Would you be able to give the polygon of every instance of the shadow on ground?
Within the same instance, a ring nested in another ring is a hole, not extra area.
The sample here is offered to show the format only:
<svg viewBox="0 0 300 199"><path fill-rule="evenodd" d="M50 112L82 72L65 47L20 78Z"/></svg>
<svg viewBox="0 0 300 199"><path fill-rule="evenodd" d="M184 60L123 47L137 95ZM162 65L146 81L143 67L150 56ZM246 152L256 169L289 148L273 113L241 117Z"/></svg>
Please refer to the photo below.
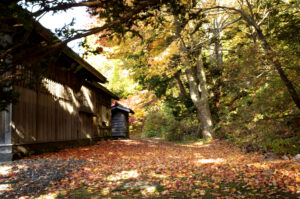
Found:
<svg viewBox="0 0 300 199"><path fill-rule="evenodd" d="M82 160L71 160L49 159L26 159L22 160L16 161L0 166L0 198L17 198L23 196L37 197L45 192L49 187L53 186L58 183L62 179L72 172L76 171L86 161Z"/></svg>

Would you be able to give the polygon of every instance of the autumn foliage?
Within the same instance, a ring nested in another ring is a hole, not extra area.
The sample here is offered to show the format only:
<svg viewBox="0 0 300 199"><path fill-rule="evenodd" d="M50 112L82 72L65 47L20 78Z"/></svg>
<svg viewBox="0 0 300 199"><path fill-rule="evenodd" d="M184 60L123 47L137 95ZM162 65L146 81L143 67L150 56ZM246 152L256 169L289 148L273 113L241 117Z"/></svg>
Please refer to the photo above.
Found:
<svg viewBox="0 0 300 199"><path fill-rule="evenodd" d="M262 160L258 154L250 153L244 155L238 148L217 140L209 143L197 143L186 145L179 145L153 140L117 140L113 141L103 141L93 146L62 150L57 153L51 153L32 157L28 160L16 161L14 168L11 172L1 176L0 185L8 184L5 190L0 190L0 195L10 198L19 197L28 198L32 197L49 198L100 198L119 197L140 198L144 197L157 198L259 198L296 198L300 188L299 163L293 160L284 160L278 159L270 161ZM61 166L58 170L65 166L73 169L68 171L64 178L53 182L45 187L41 187L35 192L28 193L24 192L24 186L31 187L37 186L47 174L39 175L39 180L24 184L24 179L31 177L18 174L24 170L32 168L41 171L47 166L40 163L43 158L53 162L53 168L58 161ZM26 161L36 161L40 164L26 164ZM72 160L74 164L65 165L65 163Z"/></svg>

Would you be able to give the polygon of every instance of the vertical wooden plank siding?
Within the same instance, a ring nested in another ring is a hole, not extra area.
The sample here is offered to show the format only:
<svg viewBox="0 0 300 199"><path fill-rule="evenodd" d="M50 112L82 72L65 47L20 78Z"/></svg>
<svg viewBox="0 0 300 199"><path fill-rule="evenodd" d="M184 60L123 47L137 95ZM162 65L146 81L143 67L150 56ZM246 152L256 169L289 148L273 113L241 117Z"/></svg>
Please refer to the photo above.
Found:
<svg viewBox="0 0 300 199"><path fill-rule="evenodd" d="M41 93L38 93L37 106L37 119L38 117L37 126L37 132L39 132L37 138L37 142L43 142L44 140L44 121L45 123L44 115L45 109L44 111L43 97Z"/></svg>
<svg viewBox="0 0 300 199"><path fill-rule="evenodd" d="M21 86L15 86L15 90L20 94L19 103L13 106L13 125L12 132L13 144L27 144L49 142L73 140L100 137L106 137L111 135L110 126L110 104L110 98L103 93L99 93L97 89L87 86L81 86L81 88L85 88L85 93L81 90L83 89L75 91L66 85L63 85L52 80L46 79L46 83L44 88L32 89ZM68 82L72 80L71 76L66 76Z"/></svg>
<svg viewBox="0 0 300 199"><path fill-rule="evenodd" d="M58 125L57 132L57 140L55 141L59 141L64 140L64 132L65 132L64 128L65 126L63 122L63 110L62 105L63 107L63 102L60 100L58 100L56 104L57 110L56 120Z"/></svg>
<svg viewBox="0 0 300 199"><path fill-rule="evenodd" d="M23 88L16 86L15 89L19 92L21 97L20 96L19 102L18 104L13 106L12 123L12 128L13 142L16 143L31 143L36 141L36 95L35 91L27 88Z"/></svg>
<svg viewBox="0 0 300 199"><path fill-rule="evenodd" d="M50 141L55 141L56 139L56 120L55 116L56 108L55 106L56 104L54 100L49 100L48 103L50 112L49 110L49 121L48 119L49 125L49 135L50 135L48 139Z"/></svg>

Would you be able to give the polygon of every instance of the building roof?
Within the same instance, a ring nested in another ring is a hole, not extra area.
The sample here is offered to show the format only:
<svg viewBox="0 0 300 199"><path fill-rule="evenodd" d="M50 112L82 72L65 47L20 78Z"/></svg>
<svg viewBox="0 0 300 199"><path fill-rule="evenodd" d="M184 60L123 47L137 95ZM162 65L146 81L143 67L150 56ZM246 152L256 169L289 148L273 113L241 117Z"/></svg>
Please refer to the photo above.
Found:
<svg viewBox="0 0 300 199"><path fill-rule="evenodd" d="M106 88L99 83L104 83L108 82L105 76L104 76L98 71L88 63L71 49L68 46L64 45L62 49L62 52L71 59L73 60L83 67L83 69L87 72L92 76L94 81L93 82L87 81L86 82L92 86L102 91L110 96L114 99L119 100L119 97L114 94ZM36 29L38 34L44 39L48 42L50 42L59 41L59 40L51 31L44 27L39 23L35 22L37 26Z"/></svg>
<svg viewBox="0 0 300 199"><path fill-rule="evenodd" d="M98 89L99 89L112 97L113 99L118 100L119 100L119 97L118 96L114 94L106 88L100 84L95 82L91 83L92 82L88 82L90 85Z"/></svg>
<svg viewBox="0 0 300 199"><path fill-rule="evenodd" d="M98 71L88 63L71 49L66 45L65 44L62 48L62 52L70 58L76 62L80 65L89 73L95 78L94 80L101 83L106 83L107 81L106 77L104 76ZM42 26L40 23L36 22L36 27L37 33L41 36L48 42L60 41L59 40L49 29L48 29Z"/></svg>
<svg viewBox="0 0 300 199"><path fill-rule="evenodd" d="M117 102L116 102L114 106L111 107L111 109L112 111L119 110L130 113L133 113L134 115L134 111L129 108L126 107L122 105Z"/></svg>
<svg viewBox="0 0 300 199"><path fill-rule="evenodd" d="M100 83L106 83L107 81L106 77L104 76L78 55L65 44L64 43L61 47L62 52L68 57L73 60L77 63L83 68L78 70L78 72L83 72L88 75L89 78ZM54 35L56 34L53 33L48 29L41 25L38 21L34 19L30 13L30 12L25 9L23 9L25 12L21 14L26 14L23 18L29 22L32 26L34 30L33 32L40 36L46 41L47 45L52 44L56 42L61 42L61 40ZM15 23L14 18L13 16L10 22L11 23ZM16 26L21 28L22 24L17 24L19 26ZM21 9L21 6L17 6L20 7Z"/></svg>

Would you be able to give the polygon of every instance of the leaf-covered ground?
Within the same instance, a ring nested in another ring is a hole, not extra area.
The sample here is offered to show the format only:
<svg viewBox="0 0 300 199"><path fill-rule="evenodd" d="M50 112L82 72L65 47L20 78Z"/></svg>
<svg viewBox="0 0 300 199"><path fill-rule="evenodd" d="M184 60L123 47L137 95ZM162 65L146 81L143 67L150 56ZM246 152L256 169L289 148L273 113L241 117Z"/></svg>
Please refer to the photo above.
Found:
<svg viewBox="0 0 300 199"><path fill-rule="evenodd" d="M116 140L114 141L103 141L93 146L69 149L56 153L45 154L18 161L0 166L0 198L124 198L230 198L298 198L300 188L299 163L291 160L278 160L269 161L261 160L260 155L252 153L244 154L239 149L217 140L206 144L196 143L185 146L148 140Z"/></svg>

